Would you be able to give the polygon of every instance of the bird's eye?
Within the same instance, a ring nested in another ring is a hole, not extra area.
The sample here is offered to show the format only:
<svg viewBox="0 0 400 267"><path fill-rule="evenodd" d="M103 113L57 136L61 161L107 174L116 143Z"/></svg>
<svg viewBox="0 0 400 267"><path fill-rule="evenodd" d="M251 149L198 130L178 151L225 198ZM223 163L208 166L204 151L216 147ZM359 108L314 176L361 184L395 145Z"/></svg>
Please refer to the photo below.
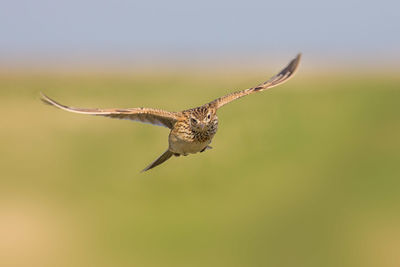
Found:
<svg viewBox="0 0 400 267"><path fill-rule="evenodd" d="M211 115L209 114L208 113L207 118L210 119Z"/></svg>
<svg viewBox="0 0 400 267"><path fill-rule="evenodd" d="M191 122L194 124L198 123L197 122L197 120L193 118L192 117Z"/></svg>

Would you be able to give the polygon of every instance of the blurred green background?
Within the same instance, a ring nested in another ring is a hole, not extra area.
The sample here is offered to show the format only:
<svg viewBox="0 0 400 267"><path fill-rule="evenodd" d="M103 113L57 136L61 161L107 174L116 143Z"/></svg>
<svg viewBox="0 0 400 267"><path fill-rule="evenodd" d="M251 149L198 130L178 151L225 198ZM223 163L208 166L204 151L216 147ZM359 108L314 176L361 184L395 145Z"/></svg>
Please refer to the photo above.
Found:
<svg viewBox="0 0 400 267"><path fill-rule="evenodd" d="M0 176L0 266L357 266L400 266L400 104L400 73L316 73L301 71L287 84L263 93L249 96L224 107L219 111L220 127L209 152L173 159L151 171L140 174L141 170L166 149L168 129L126 121L67 113L42 104L39 100L40 90L67 105L82 107L154 107L176 111L200 105L231 91L250 87L270 77L274 72L225 71L207 72L183 71L179 72L103 73L80 72L60 73L1 72L0 77Z"/></svg>

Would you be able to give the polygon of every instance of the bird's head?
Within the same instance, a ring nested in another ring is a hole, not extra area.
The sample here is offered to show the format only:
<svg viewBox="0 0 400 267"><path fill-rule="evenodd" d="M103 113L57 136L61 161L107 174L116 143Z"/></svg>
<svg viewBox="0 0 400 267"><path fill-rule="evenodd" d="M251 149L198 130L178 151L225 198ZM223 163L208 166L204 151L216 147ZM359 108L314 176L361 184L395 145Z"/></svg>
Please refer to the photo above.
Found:
<svg viewBox="0 0 400 267"><path fill-rule="evenodd" d="M208 108L202 107L201 107L194 109L190 114L189 118L190 122L191 129L200 132L206 131L213 127L217 120L216 112L213 110Z"/></svg>

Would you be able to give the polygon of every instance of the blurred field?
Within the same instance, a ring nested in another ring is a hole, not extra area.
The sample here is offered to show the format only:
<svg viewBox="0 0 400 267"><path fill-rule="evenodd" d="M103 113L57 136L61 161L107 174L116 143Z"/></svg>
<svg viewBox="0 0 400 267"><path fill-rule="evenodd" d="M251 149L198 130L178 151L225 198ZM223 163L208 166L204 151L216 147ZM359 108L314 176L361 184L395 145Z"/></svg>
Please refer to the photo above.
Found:
<svg viewBox="0 0 400 267"><path fill-rule="evenodd" d="M0 75L0 266L289 266L400 266L400 75L357 75L353 77L346 74L299 74L285 85L264 93L250 96L226 106L219 111L220 128L212 144L213 150L187 157L175 158L144 174L138 173L166 149L168 129L118 120L67 113L42 104L38 97L40 90L64 104L86 107L128 107L143 106L179 110L202 104L232 90L250 87L270 76L259 74L229 75L229 71L219 75L189 73L179 74L44 74L4 73Z"/></svg>

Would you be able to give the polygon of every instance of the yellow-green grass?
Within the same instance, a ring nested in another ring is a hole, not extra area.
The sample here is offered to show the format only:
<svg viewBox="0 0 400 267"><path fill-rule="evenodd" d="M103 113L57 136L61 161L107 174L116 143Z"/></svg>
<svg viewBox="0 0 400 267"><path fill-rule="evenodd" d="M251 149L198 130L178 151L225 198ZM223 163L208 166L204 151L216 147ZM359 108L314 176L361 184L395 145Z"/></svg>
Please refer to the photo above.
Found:
<svg viewBox="0 0 400 267"><path fill-rule="evenodd" d="M400 76L328 74L299 74L287 84L263 93L249 96L224 107L219 112L220 128L212 144L213 150L187 157L174 158L147 173L138 173L166 149L168 132L165 128L125 121L67 113L42 104L39 100L40 90L67 105L87 107L155 107L170 110L181 110L202 104L233 90L247 88L269 77L256 74L230 75L226 72L216 75L188 72L181 74L37 74L1 74L0 86L0 265L19 263L26 266L399 266L400 225Z"/></svg>

